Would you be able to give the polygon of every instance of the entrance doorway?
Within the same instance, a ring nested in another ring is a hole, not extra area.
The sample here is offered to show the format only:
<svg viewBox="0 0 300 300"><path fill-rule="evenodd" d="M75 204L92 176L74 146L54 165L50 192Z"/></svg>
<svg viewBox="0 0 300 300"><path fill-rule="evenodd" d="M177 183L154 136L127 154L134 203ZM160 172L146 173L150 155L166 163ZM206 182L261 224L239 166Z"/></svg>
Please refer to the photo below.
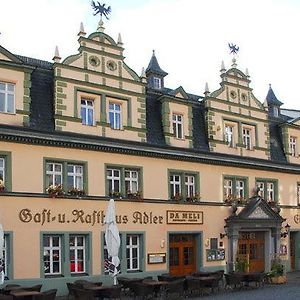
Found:
<svg viewBox="0 0 300 300"><path fill-rule="evenodd" d="M175 275L187 275L196 272L196 255L197 251L196 246L196 237L193 235L179 234L170 235L169 242L169 270L170 274Z"/></svg>
<svg viewBox="0 0 300 300"><path fill-rule="evenodd" d="M251 273L258 272L265 272L264 241L264 232L242 232L239 234L238 247L238 258L247 261L247 269L246 271Z"/></svg>

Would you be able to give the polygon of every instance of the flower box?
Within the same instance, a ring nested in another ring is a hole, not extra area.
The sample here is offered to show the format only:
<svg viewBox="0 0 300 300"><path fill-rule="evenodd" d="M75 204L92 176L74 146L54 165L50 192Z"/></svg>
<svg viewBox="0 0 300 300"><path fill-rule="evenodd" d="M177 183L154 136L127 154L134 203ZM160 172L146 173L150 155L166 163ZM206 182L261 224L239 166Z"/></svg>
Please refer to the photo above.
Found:
<svg viewBox="0 0 300 300"><path fill-rule="evenodd" d="M283 276L279 276L271 277L270 279L271 283L276 284L282 284L286 283L286 275L281 275Z"/></svg>
<svg viewBox="0 0 300 300"><path fill-rule="evenodd" d="M49 195L49 197L56 198L56 197L60 197L64 195L64 191L63 190L62 185L58 184L60 185L52 185L48 186L48 189L47 187L46 191Z"/></svg>

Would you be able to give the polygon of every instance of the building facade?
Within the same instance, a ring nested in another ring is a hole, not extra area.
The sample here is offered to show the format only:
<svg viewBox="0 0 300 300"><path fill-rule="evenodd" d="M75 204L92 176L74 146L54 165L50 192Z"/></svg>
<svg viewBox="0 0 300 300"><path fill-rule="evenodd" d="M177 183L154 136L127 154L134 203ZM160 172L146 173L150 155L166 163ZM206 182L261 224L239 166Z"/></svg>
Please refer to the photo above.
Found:
<svg viewBox="0 0 300 300"><path fill-rule="evenodd" d="M75 281L79 276L110 282L105 267L106 254L103 221L108 201L112 196L116 201L116 211L121 240L120 257L120 274L127 276L157 275L162 273L187 274L201 270L234 270L237 259L247 260L249 272L270 271L272 259L279 256L288 270L300 270L300 111L283 109L271 87L263 104L255 97L251 87L249 74L238 69L235 58L227 71L222 63L220 88L212 92L206 89L203 97L186 92L182 86L172 89L165 87L164 78L168 75L160 66L154 52L146 70L139 76L124 62L122 37L116 41L105 33L101 22L97 31L87 36L82 27L79 33L77 53L61 60L57 50L52 63L14 54L0 46L0 215L5 234L4 267L7 283L32 283L41 282L46 286L58 286L60 295L66 293L66 282Z"/></svg>

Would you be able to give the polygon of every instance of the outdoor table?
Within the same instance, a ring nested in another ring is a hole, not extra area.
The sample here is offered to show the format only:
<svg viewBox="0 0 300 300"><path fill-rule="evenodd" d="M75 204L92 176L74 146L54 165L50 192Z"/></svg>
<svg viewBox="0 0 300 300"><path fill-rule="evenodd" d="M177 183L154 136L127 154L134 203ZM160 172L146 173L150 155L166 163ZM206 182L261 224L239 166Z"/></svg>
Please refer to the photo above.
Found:
<svg viewBox="0 0 300 300"><path fill-rule="evenodd" d="M166 287L169 283L168 281L158 281L150 279L146 279L142 281L143 284L153 286L155 287L155 292L156 296L161 295L162 298L166 298L163 296L165 295Z"/></svg>
<svg viewBox="0 0 300 300"><path fill-rule="evenodd" d="M13 290L9 293L14 297L12 298L16 299L25 297L29 299L35 299L35 296L41 295L43 293L36 291L28 291L20 289L18 290Z"/></svg>

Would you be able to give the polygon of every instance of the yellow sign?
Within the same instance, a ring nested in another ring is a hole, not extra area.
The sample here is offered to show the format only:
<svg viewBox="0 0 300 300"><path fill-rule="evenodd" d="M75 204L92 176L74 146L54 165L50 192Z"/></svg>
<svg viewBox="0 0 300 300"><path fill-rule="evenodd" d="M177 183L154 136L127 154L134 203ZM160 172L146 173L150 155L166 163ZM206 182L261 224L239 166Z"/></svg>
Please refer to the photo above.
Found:
<svg viewBox="0 0 300 300"><path fill-rule="evenodd" d="M203 224L203 212L201 211L181 211L171 210L167 210L167 224Z"/></svg>

